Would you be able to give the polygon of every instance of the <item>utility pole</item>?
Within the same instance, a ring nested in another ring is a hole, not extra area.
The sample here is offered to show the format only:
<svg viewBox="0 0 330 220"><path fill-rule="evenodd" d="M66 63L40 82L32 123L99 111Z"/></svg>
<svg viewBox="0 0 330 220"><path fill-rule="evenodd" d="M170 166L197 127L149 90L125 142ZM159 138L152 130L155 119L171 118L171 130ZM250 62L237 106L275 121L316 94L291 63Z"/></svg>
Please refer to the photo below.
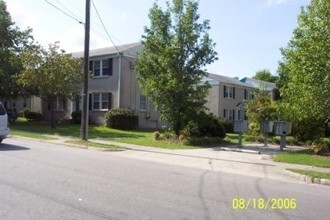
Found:
<svg viewBox="0 0 330 220"><path fill-rule="evenodd" d="M88 91L89 71L89 53L90 33L90 0L86 0L85 25L85 33L84 54L84 72L83 93L83 105L82 109L81 128L81 139L83 140L87 140L88 136Z"/></svg>

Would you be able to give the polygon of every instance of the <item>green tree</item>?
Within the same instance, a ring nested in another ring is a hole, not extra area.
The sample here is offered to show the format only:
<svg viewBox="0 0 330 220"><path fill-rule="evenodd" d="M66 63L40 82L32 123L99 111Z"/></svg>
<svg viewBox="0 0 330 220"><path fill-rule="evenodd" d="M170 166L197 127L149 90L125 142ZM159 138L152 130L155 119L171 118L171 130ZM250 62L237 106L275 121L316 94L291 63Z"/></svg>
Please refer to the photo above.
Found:
<svg viewBox="0 0 330 220"><path fill-rule="evenodd" d="M253 77L251 78L259 80L264 81L275 83L278 78L277 76L271 74L271 73L268 69L265 69L257 71Z"/></svg>
<svg viewBox="0 0 330 220"><path fill-rule="evenodd" d="M57 96L65 98L73 98L79 93L82 80L82 71L81 60L77 58L73 58L70 54L66 54L64 50L59 51L59 47L57 43L49 45L48 51L41 47L36 47L32 50L25 51L22 55L22 62L24 69L19 78L19 83L30 90L35 91L35 95L41 97L50 106L51 116L50 124L52 128L55 128L54 109L54 102Z"/></svg>
<svg viewBox="0 0 330 220"><path fill-rule="evenodd" d="M149 12L150 27L145 27L145 35L142 36L142 41L143 47L137 65L137 77L143 93L151 98L157 109L161 111L162 119L170 123L177 135L189 120L200 111L204 109L205 99L210 85L201 82L202 78L207 75L205 66L213 62L217 59L217 54L214 49L215 45L210 38L208 32L210 28L208 19L199 24L198 3L192 0L173 0L172 5L167 1L167 9L163 10L156 2Z"/></svg>
<svg viewBox="0 0 330 220"><path fill-rule="evenodd" d="M330 1L320 0L312 0L309 6L301 9L301 13L298 17L298 27L294 30L293 35L286 48L281 49L283 58L281 62L278 70L280 77L281 86L280 90L287 117L295 122L295 127L301 129L297 130L299 136L305 139L319 136L323 133L321 130L324 126L324 122L330 118L330 62L330 15L329 11L330 5Z"/></svg>
<svg viewBox="0 0 330 220"><path fill-rule="evenodd" d="M249 101L245 104L246 114L248 118L249 122L249 133L253 135L257 135L260 134L260 125L262 121L272 121L276 119L277 108L276 107L276 103L272 98L269 92L270 91L264 90L262 87L254 92L254 99L253 99Z"/></svg>
<svg viewBox="0 0 330 220"><path fill-rule="evenodd" d="M26 50L34 46L33 38L31 35L32 30L29 29L22 31L17 27L14 27L14 22L12 22L11 17L7 10L6 4L4 1L0 0L0 64L0 98L14 98L18 95L24 95L27 91L18 86L17 85L17 78L22 69L22 65L20 61L20 55L24 47L25 51Z"/></svg>

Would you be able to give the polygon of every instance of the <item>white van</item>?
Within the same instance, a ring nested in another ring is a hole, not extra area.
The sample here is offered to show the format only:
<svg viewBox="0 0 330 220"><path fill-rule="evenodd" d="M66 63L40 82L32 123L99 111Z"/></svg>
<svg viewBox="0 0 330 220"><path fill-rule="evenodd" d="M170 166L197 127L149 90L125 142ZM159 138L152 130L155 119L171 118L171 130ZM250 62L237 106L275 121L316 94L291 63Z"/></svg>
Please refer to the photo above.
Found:
<svg viewBox="0 0 330 220"><path fill-rule="evenodd" d="M0 101L0 142L1 144L2 140L6 138L9 133L8 122L8 116L4 107Z"/></svg>

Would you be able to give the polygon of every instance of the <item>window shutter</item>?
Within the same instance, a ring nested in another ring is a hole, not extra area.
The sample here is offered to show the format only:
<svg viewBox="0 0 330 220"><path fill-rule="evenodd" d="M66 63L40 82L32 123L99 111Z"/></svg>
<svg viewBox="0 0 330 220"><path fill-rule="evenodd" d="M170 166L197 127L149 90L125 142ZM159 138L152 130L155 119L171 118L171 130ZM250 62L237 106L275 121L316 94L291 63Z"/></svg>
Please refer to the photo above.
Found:
<svg viewBox="0 0 330 220"><path fill-rule="evenodd" d="M235 119L235 110L232 110L233 114L232 112L233 118L234 121Z"/></svg>
<svg viewBox="0 0 330 220"><path fill-rule="evenodd" d="M226 98L226 86L224 84L224 92L223 90L224 94L224 98Z"/></svg>
<svg viewBox="0 0 330 220"><path fill-rule="evenodd" d="M108 109L109 111L112 107L112 93L109 93L108 96Z"/></svg>
<svg viewBox="0 0 330 220"><path fill-rule="evenodd" d="M247 100L247 89L244 89L244 99Z"/></svg>
<svg viewBox="0 0 330 220"><path fill-rule="evenodd" d="M233 99L235 99L235 87L233 87Z"/></svg>
<svg viewBox="0 0 330 220"><path fill-rule="evenodd" d="M109 67L108 71L110 72L108 72L109 74L107 75L112 76L113 74L113 58L109 58Z"/></svg>
<svg viewBox="0 0 330 220"><path fill-rule="evenodd" d="M227 112L225 108L223 111L223 117L226 118L227 114Z"/></svg>
<svg viewBox="0 0 330 220"><path fill-rule="evenodd" d="M89 94L89 110L92 110L92 103L93 105L92 100L92 94Z"/></svg>

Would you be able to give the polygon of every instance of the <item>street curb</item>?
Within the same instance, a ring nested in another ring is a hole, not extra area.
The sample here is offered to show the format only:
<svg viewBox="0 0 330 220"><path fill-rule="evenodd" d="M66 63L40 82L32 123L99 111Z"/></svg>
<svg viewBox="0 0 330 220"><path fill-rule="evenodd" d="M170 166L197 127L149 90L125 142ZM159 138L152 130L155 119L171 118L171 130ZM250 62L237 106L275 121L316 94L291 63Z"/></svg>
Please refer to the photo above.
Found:
<svg viewBox="0 0 330 220"><path fill-rule="evenodd" d="M289 170L286 170L287 173L291 176L301 181L305 182L309 184L316 184L330 186L330 180L326 179L319 178L315 178L305 175L296 173Z"/></svg>
<svg viewBox="0 0 330 220"><path fill-rule="evenodd" d="M221 147L220 150L225 151L239 152L243 153L247 153L260 154L260 151L252 150L243 149L239 148L235 148Z"/></svg>

